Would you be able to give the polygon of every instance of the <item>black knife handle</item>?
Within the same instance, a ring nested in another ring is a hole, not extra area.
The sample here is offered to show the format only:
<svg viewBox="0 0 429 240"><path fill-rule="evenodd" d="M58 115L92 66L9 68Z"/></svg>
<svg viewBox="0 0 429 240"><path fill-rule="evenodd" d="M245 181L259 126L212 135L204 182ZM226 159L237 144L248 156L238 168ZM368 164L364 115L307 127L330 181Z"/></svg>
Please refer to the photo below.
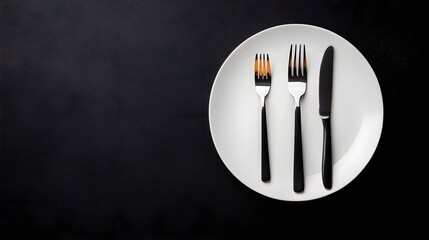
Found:
<svg viewBox="0 0 429 240"><path fill-rule="evenodd" d="M301 115L300 108L298 105L295 109L295 124L294 145L294 172L293 179L294 177L293 185L294 191L298 193L304 191L304 179L303 162L302 143L301 122Z"/></svg>
<svg viewBox="0 0 429 240"><path fill-rule="evenodd" d="M266 113L265 106L263 106L262 109L262 124L261 128L262 134L262 138L261 145L262 143L261 150L261 179L264 183L270 181L270 169L269 158L268 143L267 128Z"/></svg>
<svg viewBox="0 0 429 240"><path fill-rule="evenodd" d="M332 185L332 155L331 134L330 118L322 118L323 126L323 143L322 164L322 176L323 184L326 189L331 189Z"/></svg>

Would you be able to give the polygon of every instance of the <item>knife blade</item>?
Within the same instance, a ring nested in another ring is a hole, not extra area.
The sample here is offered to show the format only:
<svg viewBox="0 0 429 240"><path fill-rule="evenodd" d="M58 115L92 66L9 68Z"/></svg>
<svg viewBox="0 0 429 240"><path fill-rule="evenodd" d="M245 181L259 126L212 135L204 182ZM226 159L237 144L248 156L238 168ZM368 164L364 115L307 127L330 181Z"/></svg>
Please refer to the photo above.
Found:
<svg viewBox="0 0 429 240"><path fill-rule="evenodd" d="M323 140L322 163L322 178L323 184L326 189L332 189L332 155L331 132L331 125L330 121L331 113L332 89L333 77L333 56L334 50L332 46L329 46L325 51L323 56L321 65L320 69L319 82L319 113L321 117L323 125Z"/></svg>

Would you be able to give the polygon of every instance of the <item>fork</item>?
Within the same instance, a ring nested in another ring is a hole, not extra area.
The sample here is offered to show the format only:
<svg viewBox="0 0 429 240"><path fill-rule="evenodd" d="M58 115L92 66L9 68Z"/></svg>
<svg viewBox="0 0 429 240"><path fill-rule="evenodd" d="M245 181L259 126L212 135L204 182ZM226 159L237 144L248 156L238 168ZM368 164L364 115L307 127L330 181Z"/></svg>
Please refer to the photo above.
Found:
<svg viewBox="0 0 429 240"><path fill-rule="evenodd" d="M294 191L298 193L304 191L304 182L303 159L302 145L301 124L301 120L300 101L301 97L305 94L306 90L307 78L307 69L306 54L305 45L303 45L303 54L301 54L301 45L299 45L298 66L297 65L296 56L297 58L297 46L295 43L295 46L291 45L290 50L289 56L288 77L288 85L289 91L295 100L295 123L294 146L294 153L293 176L293 187ZM303 59L301 63L301 55L303 55ZM294 54L292 53L294 48Z"/></svg>
<svg viewBox="0 0 429 240"><path fill-rule="evenodd" d="M261 101L261 134L262 138L261 145L261 180L264 182L269 182L271 177L270 174L269 153L268 148L267 125L266 118L265 99L268 94L270 90L271 82L271 73L269 55L267 54L259 54L259 59L257 53L255 57L254 70L255 87L257 93L260 97Z"/></svg>

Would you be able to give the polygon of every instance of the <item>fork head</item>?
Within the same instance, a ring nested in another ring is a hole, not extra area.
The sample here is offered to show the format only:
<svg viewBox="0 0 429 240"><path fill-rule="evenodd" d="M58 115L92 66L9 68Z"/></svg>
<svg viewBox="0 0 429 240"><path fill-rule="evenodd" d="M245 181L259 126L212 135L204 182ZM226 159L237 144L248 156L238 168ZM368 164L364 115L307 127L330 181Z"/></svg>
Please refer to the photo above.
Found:
<svg viewBox="0 0 429 240"><path fill-rule="evenodd" d="M257 53L255 57L254 71L255 85L258 86L270 86L271 84L271 73L269 55L267 54L259 54L259 59Z"/></svg>
<svg viewBox="0 0 429 240"><path fill-rule="evenodd" d="M289 56L288 74L288 78L290 82L296 81L305 82L307 81L307 65L306 54L305 45L299 45L298 62L297 59L297 48L298 48L296 44L295 45L291 44ZM303 53L301 53L301 49L303 49ZM302 59L301 61L301 57L302 55Z"/></svg>

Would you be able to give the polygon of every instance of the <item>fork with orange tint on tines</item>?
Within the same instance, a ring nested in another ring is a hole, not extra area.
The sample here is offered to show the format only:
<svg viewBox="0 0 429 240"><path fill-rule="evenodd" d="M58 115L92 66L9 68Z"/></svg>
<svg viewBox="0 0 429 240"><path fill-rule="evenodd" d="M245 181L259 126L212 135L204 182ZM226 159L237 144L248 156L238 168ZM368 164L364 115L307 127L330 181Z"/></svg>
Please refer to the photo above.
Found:
<svg viewBox="0 0 429 240"><path fill-rule="evenodd" d="M270 90L271 84L271 73L269 55L267 54L260 54L256 54L255 58L254 69L254 75L256 91L260 97L261 101L261 151L261 180L264 182L269 182L271 178L270 170L269 155L268 145L267 126L266 116L265 99L268 94Z"/></svg>

